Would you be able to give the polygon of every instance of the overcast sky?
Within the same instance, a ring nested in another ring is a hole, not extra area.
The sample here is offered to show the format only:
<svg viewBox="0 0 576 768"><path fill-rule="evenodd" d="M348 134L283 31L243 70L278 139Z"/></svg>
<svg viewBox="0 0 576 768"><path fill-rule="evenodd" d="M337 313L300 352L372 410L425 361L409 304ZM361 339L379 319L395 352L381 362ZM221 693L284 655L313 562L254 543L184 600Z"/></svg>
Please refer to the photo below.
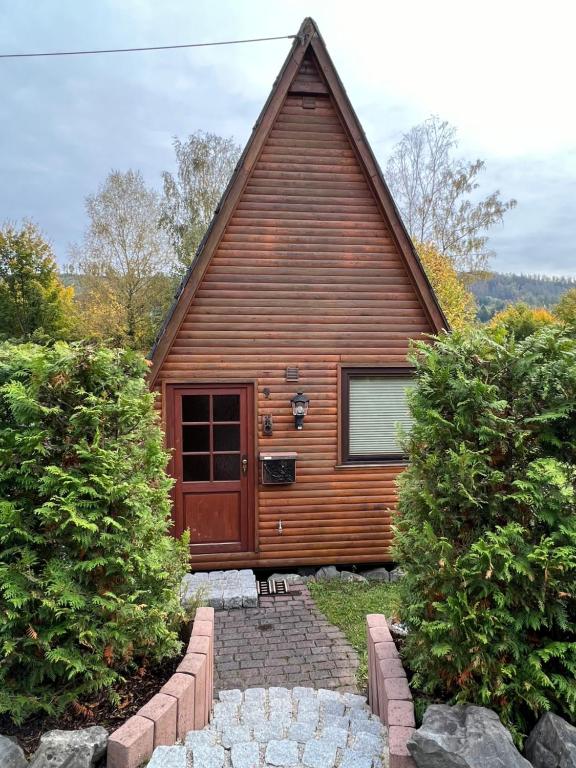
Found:
<svg viewBox="0 0 576 768"><path fill-rule="evenodd" d="M384 166L392 147L409 128L434 113L457 126L462 156L487 161L481 187L487 194L498 187L505 198L516 197L518 205L492 233L491 244L497 254L492 264L494 270L576 275L576 47L574 43L576 4L571 0L481 0L402 0L354 0L104 0L0 0L0 52L145 46L293 34L307 14L314 17L380 163ZM85 226L84 197L96 190L111 169L141 168L148 184L160 189L162 170L174 168L171 140L203 128L245 142L290 46L290 40L204 49L41 59L0 59L0 220L30 218L39 224L52 243L60 264L66 263L69 244L80 239Z"/></svg>

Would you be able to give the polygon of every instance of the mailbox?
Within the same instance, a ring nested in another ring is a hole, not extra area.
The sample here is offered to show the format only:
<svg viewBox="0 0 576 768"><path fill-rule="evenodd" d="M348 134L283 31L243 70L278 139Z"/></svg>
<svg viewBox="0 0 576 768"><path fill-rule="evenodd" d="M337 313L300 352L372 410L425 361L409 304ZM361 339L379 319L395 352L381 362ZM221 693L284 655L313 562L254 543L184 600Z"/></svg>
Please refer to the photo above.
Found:
<svg viewBox="0 0 576 768"><path fill-rule="evenodd" d="M290 484L295 482L295 468L297 453L293 452L275 453L265 453L260 453L261 479L262 484L268 485L275 484L281 485Z"/></svg>

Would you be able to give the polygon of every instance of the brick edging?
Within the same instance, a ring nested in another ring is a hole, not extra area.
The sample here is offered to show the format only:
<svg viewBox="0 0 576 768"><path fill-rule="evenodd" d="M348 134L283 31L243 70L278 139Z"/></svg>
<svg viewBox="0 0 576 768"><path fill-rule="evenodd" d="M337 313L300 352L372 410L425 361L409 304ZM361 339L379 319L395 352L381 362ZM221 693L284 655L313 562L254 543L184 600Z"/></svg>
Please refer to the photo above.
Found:
<svg viewBox="0 0 576 768"><path fill-rule="evenodd" d="M415 729L414 706L405 671L389 629L385 616L380 614L370 614L366 616L368 656L368 694L369 704L372 710L388 728L390 760L389 768L415 768L415 763L406 746L408 741Z"/></svg>
<svg viewBox="0 0 576 768"><path fill-rule="evenodd" d="M176 671L158 693L153 696L138 712L110 735L107 750L107 768L134 768L149 760L155 747L162 745L173 745L178 739L183 739L188 731L201 729L209 723L213 696L214 666L214 609L207 607L197 608L187 651Z"/></svg>

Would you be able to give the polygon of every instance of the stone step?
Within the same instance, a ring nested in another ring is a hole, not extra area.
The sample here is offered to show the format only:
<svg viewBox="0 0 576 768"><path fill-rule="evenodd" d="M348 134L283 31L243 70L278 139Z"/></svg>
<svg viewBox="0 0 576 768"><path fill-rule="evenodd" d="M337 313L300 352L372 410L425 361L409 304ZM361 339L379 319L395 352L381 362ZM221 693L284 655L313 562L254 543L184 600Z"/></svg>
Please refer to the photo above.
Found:
<svg viewBox="0 0 576 768"><path fill-rule="evenodd" d="M388 768L387 732L378 718L371 714L364 697L330 690L297 687L292 689L284 688L259 688L221 691L214 706L212 720L209 726L201 731L188 732L184 749L188 754L187 768L294 768L302 766L309 768ZM171 755L167 752L158 758L167 762L153 764L152 768L183 768L180 763L169 763L171 759L182 760L181 753Z"/></svg>
<svg viewBox="0 0 576 768"><path fill-rule="evenodd" d="M202 602L218 610L225 609L256 607L258 603L258 598L255 575L251 569L236 570L188 573L184 576L181 586L181 602L185 606L191 602L200 598Z"/></svg>

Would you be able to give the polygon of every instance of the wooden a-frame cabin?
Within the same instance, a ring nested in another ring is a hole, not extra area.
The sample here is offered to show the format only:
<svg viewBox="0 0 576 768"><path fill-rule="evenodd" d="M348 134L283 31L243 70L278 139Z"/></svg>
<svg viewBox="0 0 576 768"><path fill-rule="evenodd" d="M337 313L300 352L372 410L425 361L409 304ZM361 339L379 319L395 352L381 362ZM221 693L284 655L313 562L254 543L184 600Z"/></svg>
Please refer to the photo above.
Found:
<svg viewBox="0 0 576 768"><path fill-rule="evenodd" d="M407 423L406 392L412 381L407 355L409 341L445 329L447 324L314 20L306 19L280 72L207 233L197 253L152 352L151 386L161 394L162 418L173 457L175 534L190 528L192 561L194 569L382 562L390 560L391 518L396 498L395 481L405 462L397 441L396 422Z"/></svg>

